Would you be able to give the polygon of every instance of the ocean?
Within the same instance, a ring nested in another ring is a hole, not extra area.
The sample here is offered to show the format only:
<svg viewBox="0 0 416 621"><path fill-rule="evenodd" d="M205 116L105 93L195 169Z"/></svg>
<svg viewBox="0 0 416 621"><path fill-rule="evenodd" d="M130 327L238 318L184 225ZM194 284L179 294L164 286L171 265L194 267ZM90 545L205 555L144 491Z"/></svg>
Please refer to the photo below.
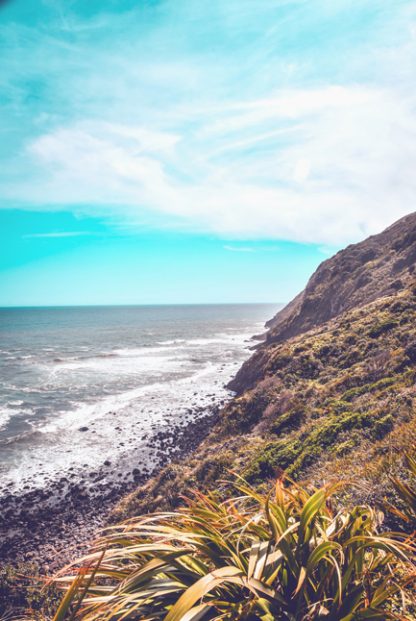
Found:
<svg viewBox="0 0 416 621"><path fill-rule="evenodd" d="M129 460L132 450L139 451L151 434L178 422L183 424L205 414L210 405L221 403L232 395L224 386L250 354L251 336L264 330L264 322L278 310L278 305L242 305L208 305L0 309L0 491L14 492L44 485L65 473L96 469L104 464Z"/></svg>

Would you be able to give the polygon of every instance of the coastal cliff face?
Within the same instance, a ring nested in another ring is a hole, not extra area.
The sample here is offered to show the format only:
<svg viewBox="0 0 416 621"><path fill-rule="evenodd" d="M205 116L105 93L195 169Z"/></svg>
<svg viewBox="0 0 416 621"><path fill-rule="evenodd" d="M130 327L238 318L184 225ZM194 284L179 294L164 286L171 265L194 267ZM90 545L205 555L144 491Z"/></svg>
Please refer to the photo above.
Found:
<svg viewBox="0 0 416 621"><path fill-rule="evenodd" d="M261 487L283 470L293 478L320 483L324 480L346 478L358 480L357 499L376 502L391 492L389 474L398 468L405 452L416 445L416 283L414 272L416 257L416 214L411 214L379 234L338 253L319 267L303 292L269 322L266 340L243 366L230 386L237 394L220 413L219 420L197 450L186 460L169 466L124 500L115 511L116 518L164 506L171 507L180 502L180 494L191 487L208 488L231 478L230 471L239 473L251 483Z"/></svg>
<svg viewBox="0 0 416 621"><path fill-rule="evenodd" d="M415 281L414 273L416 260L416 212L403 218L381 233L370 237L362 242L349 246L321 264L310 279L305 289L268 322L265 343L253 357L247 361L229 386L238 393L251 387L262 377L267 360L268 345L275 343L280 343L314 328L318 327L352 309L364 306L375 300L385 296L391 296L412 286Z"/></svg>
<svg viewBox="0 0 416 621"><path fill-rule="evenodd" d="M270 329L267 336L268 342L280 342L322 324L346 311L369 303L378 298L391 295L412 284L416 258L416 212L403 218L378 235L372 236L360 243L349 246L321 264L310 279L304 291L272 319L266 324Z"/></svg>

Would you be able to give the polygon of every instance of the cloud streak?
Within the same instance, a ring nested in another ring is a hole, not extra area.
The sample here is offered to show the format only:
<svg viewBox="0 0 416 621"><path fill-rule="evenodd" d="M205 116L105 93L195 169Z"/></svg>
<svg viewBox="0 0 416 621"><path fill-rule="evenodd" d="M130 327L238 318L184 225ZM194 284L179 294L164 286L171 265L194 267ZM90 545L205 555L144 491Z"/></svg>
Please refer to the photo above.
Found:
<svg viewBox="0 0 416 621"><path fill-rule="evenodd" d="M65 231L61 232L50 232L40 233L26 234L22 236L23 239L50 238L67 238L87 236L97 235L93 233L81 231Z"/></svg>
<svg viewBox="0 0 416 621"><path fill-rule="evenodd" d="M253 252L256 250L254 248L246 246L238 246L224 245L224 249L228 251L235 252L241 252L248 253Z"/></svg>

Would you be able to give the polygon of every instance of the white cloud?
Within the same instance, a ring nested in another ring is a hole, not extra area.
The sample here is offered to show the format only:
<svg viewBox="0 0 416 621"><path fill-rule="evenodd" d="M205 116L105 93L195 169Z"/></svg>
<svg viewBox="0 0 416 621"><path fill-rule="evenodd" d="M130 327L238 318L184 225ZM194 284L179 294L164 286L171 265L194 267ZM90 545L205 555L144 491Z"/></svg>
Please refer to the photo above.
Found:
<svg viewBox="0 0 416 621"><path fill-rule="evenodd" d="M299 183L306 181L310 174L311 170L311 164L309 159L303 157L296 161L293 173L293 180Z"/></svg>
<svg viewBox="0 0 416 621"><path fill-rule="evenodd" d="M255 4L238 0L208 3L178 0L155 10L152 3L119 13L101 13L90 20L70 2L55 21L45 22L46 39L34 28L13 22L5 30L4 90L11 103L0 123L6 136L20 137L10 154L8 145L0 156L1 172L0 195L8 206L12 200L39 209L68 208L100 215L111 215L119 224L134 227L144 222L218 235L228 239L285 239L333 246L357 240L375 232L415 208L416 121L414 9L409 2L394 3L351 0L307 2L303 0L261 0Z"/></svg>
<svg viewBox="0 0 416 621"><path fill-rule="evenodd" d="M285 93L272 99L235 104L232 110L227 109L212 123L207 115L193 110L195 131L180 132L180 122L174 131L153 131L144 127L87 121L41 136L30 145L29 152L46 176L38 186L30 185L31 199L41 201L100 205L119 209L119 214L134 220L141 212L165 214L190 229L236 238L276 238L327 244L337 244L360 238L379 229L413 209L416 186L413 164L416 159L416 122L413 99L385 89L331 86L318 90ZM238 130L240 141L234 142L234 133ZM263 132L267 121L268 132Z"/></svg>

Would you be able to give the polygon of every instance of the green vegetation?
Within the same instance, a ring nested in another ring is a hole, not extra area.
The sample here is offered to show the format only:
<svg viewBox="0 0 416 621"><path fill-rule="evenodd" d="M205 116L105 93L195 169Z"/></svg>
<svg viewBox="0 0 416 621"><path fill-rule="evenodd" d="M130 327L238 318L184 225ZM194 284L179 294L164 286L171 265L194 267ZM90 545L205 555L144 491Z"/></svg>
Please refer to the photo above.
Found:
<svg viewBox="0 0 416 621"><path fill-rule="evenodd" d="M368 430L369 437L380 438L393 428L393 417L389 414L379 418L372 417L366 413L348 413L327 418L302 441L298 439L289 440L283 439L269 444L262 450L261 454L249 467L244 473L248 480L254 483L258 483L275 475L277 469L285 470L290 476L295 476L306 467L318 461L323 450L329 450L337 447L337 440L343 432L355 430ZM348 442L343 442L343 449L345 453ZM354 449L355 443L350 442L350 446Z"/></svg>
<svg viewBox="0 0 416 621"><path fill-rule="evenodd" d="M353 493L355 503L366 502L370 494L371 501L381 507L386 495L392 499L395 495L390 475L400 463L402 456L416 444L415 414L416 410L416 299L413 291L405 290L348 312L324 325L279 344L274 344L255 353L251 366L260 377L254 388L245 390L224 408L219 422L195 453L186 460L171 466L122 501L114 510L114 520L161 508L169 510L177 506L179 497L191 484L205 491L216 487L226 493L227 485L223 481L224 473L230 470L242 475L255 485L265 485L283 469L296 480L319 484L322 480L352 478L363 482ZM392 329L377 330L387 322Z"/></svg>
<svg viewBox="0 0 416 621"><path fill-rule="evenodd" d="M283 414L270 424L270 431L271 433L279 435L283 433L287 433L295 429L299 428L301 424L305 418L305 414L302 409L294 408Z"/></svg>
<svg viewBox="0 0 416 621"><path fill-rule="evenodd" d="M376 382L357 387L351 389L346 391L341 397L342 401L350 402L357 397L366 393L372 393L378 390L391 386L398 383L400 378L398 377L385 377Z"/></svg>
<svg viewBox="0 0 416 621"><path fill-rule="evenodd" d="M243 481L237 486L238 496L219 502L217 494L194 494L178 512L151 514L131 519L106 531L90 553L72 567L69 574L58 575L54 580L67 590L52 621L116 621L120 620L185 621L230 619L252 621L311 621L316 620L341 621L411 619L413 588L416 576L411 558L415 552L414 541L403 534L378 535L378 516L369 506L355 506L349 510L337 508L336 485L309 491L294 484L287 487L280 480L275 484L274 493L260 494Z"/></svg>

